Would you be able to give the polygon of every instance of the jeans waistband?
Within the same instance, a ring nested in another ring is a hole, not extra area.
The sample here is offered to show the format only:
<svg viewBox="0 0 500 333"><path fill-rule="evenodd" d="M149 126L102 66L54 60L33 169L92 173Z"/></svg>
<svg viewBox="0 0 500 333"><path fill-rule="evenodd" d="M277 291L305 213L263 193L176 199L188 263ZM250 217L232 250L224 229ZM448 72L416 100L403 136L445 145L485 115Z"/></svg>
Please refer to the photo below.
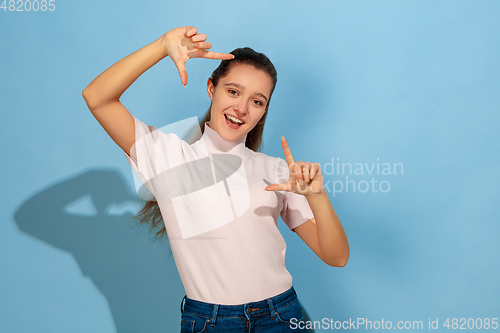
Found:
<svg viewBox="0 0 500 333"><path fill-rule="evenodd" d="M270 314L273 319L276 315L276 310L298 300L295 290L293 286L286 291L270 298L238 305L226 305L207 303L191 299L186 296L184 296L181 302L181 313L185 311L190 313L209 318L213 325L218 317L246 317L248 320L251 317L257 316L265 314Z"/></svg>

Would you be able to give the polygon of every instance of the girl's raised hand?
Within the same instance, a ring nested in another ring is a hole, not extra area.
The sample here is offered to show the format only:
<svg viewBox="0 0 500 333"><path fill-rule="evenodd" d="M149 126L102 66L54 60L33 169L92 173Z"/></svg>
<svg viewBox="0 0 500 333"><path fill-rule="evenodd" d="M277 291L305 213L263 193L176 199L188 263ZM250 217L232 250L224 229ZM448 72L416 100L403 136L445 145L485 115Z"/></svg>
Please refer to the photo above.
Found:
<svg viewBox="0 0 500 333"><path fill-rule="evenodd" d="M321 169L319 163L304 162L302 161L294 162L292 155L285 138L283 135L281 142L286 161L288 166L289 178L287 182L282 184L272 184L266 187L265 190L270 191L288 191L307 196L320 194L324 192L323 178L321 173Z"/></svg>
<svg viewBox="0 0 500 333"><path fill-rule="evenodd" d="M204 33L199 33L195 27L191 26L187 26L185 27L180 27L170 30L162 36L162 42L163 42L168 55L173 61L179 72L183 85L186 86L188 77L185 67L186 61L191 58L203 58L219 60L229 60L235 57L231 54L206 51L211 48L211 43L206 41L207 37Z"/></svg>

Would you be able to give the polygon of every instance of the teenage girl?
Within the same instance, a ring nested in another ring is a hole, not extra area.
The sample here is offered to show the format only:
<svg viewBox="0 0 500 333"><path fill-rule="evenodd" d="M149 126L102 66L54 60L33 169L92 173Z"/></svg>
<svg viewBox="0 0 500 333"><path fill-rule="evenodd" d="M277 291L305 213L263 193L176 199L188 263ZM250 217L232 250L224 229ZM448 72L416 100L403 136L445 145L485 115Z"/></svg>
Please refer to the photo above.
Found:
<svg viewBox="0 0 500 333"><path fill-rule="evenodd" d="M228 54L208 51L211 47L205 34L199 33L194 26L176 28L106 69L84 89L83 96L92 114L117 145L123 150L129 163L156 200L148 201L138 216L153 226L163 226L157 235L167 234L175 261L186 292L181 302L181 332L268 332L305 331L303 318L290 273L285 268L285 243L277 227L278 216L329 266L344 267L350 257L347 237L324 188L320 165L316 163L295 161L284 137L280 139L286 160L259 152L262 140L262 134L277 76L274 66L266 56L249 48L239 48ZM207 91L211 104L201 123L202 137L190 145L174 134L166 134L132 116L120 101L121 95L141 74L165 57L170 57L177 68L183 85L187 84L186 61L192 57L222 60L207 82ZM185 172L178 186L171 186L179 177L166 177L167 171L180 166ZM215 174L213 183L199 186L208 167L209 178ZM306 114L296 115L308 124L313 120ZM173 195L175 190L185 185L184 192Z"/></svg>

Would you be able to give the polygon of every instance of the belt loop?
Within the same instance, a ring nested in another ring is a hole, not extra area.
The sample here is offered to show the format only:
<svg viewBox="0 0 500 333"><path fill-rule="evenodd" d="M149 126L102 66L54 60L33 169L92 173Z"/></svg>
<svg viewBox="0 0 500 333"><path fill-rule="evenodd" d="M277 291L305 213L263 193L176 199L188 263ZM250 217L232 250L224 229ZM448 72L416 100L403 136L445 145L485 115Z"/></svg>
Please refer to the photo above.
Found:
<svg viewBox="0 0 500 333"><path fill-rule="evenodd" d="M268 304L269 306L269 310L271 315L271 319L274 319L275 312L272 299L267 299Z"/></svg>
<svg viewBox="0 0 500 333"><path fill-rule="evenodd" d="M213 307L212 318L210 319L210 323L212 326L215 325L218 311L219 306L218 304L214 304Z"/></svg>
<svg viewBox="0 0 500 333"><path fill-rule="evenodd" d="M181 312L182 314L184 310L184 306L186 295L182 298L181 303Z"/></svg>

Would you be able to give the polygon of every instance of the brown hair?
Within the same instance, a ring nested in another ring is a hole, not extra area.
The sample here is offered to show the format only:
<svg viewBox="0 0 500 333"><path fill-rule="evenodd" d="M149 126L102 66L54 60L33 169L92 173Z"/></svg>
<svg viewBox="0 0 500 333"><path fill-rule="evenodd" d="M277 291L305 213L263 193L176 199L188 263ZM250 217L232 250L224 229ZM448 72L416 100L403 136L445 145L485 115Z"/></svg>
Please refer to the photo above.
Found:
<svg viewBox="0 0 500 333"><path fill-rule="evenodd" d="M267 116L269 104L277 82L277 73L274 66L267 56L262 53L257 52L250 48L247 47L243 48L238 48L229 53L235 55L234 59L228 60L222 60L219 66L213 72L210 78L215 88L220 78L226 76L231 68L237 64L246 64L254 66L257 69L262 70L269 74L273 81L273 85L269 99L266 107L266 111L258 123L248 133L246 139L245 146L250 149L256 152L261 151L263 143L262 136L265 123ZM139 221L140 224L149 224L150 231L155 232L154 240L160 239L166 235L166 230L160 210L157 201L147 201L142 198L143 207L133 218ZM211 116L211 111L212 103L200 122L201 133L203 133L205 128L205 123L209 121Z"/></svg>

